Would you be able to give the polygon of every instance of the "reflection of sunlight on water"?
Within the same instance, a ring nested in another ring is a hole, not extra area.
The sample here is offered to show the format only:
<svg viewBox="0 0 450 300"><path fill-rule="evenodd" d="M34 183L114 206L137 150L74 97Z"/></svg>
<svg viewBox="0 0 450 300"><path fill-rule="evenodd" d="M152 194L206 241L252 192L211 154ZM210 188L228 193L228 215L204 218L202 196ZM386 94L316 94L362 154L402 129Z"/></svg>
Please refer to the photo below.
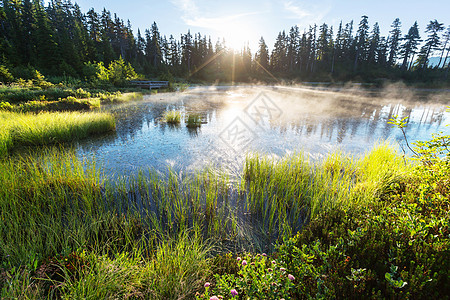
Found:
<svg viewBox="0 0 450 300"><path fill-rule="evenodd" d="M427 139L436 131L450 131L450 127L443 126L450 123L450 113L446 112L443 105L418 103L383 98L342 95L328 91L318 92L305 89L273 89L269 87L253 88L207 87L193 89L187 92L159 94L144 101L111 108L117 119L117 129L116 134L80 142L80 155L94 156L105 165L107 174L114 173L128 175L136 174L137 170L151 168L165 172L170 167L176 170L193 170L209 166L226 168L230 174L240 173L246 156L255 152L277 158L302 152L312 160L318 161L328 153L338 151L351 152L355 154L362 153L370 149L380 140L390 140L394 144L403 142L403 138L400 130L387 123L389 119L396 115L410 118L406 131L410 141ZM259 126L245 111L246 107L262 92L282 110L281 117L267 122L266 126ZM192 112L201 114L206 121L195 134L187 129L184 122L179 126L173 128L157 121L167 109L181 110L184 114ZM250 129L245 138L252 138L241 146L227 144L227 139L221 139L221 135L237 117Z"/></svg>
<svg viewBox="0 0 450 300"><path fill-rule="evenodd" d="M227 91L226 93L229 97L236 98L241 98L246 96L242 93L231 91Z"/></svg>
<svg viewBox="0 0 450 300"><path fill-rule="evenodd" d="M175 167L176 161L174 160L166 159L165 161L167 165L171 167L171 168Z"/></svg>

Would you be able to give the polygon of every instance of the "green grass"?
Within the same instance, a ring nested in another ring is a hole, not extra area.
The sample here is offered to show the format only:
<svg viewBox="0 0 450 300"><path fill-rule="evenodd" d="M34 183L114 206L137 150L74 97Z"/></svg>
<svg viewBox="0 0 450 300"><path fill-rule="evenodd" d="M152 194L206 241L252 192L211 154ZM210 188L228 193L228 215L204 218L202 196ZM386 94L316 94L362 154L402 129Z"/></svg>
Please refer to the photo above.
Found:
<svg viewBox="0 0 450 300"><path fill-rule="evenodd" d="M70 151L49 150L37 157L11 157L0 161L0 280L1 298L114 298L139 297L157 299L193 298L196 292L204 293L203 282L220 280L220 285L211 290L225 292L235 287L241 295L251 296L266 290L263 286L251 292L248 287L254 286L253 278L265 281L257 272L269 272L270 265L250 273L233 264L235 255L246 252L266 252L298 279L286 292L294 298L319 295L330 297L335 293L367 296L372 293L388 296L399 289L387 287L407 278L410 295L419 295L428 288L427 279L445 285L445 271L449 262L444 253L449 250L448 233L448 190L445 186L449 170L444 168L437 179L430 173L417 173L413 164L406 162L391 146L383 144L361 157L352 157L339 153L331 154L321 162L311 163L302 153L274 160L254 155L247 158L240 180L231 179L219 170L207 170L183 176L172 172L163 175L150 171L129 179L110 182L104 180L95 162L81 161ZM405 259L417 261L430 275L424 274ZM213 256L230 252L235 253L220 261ZM406 267L406 271L394 272L391 265ZM359 269L371 270L363 277L357 277ZM385 280L385 272L393 278L391 284ZM246 276L231 278L238 271ZM351 264L346 263L347 256L351 256ZM372 288L367 291L362 283ZM226 286L232 283L240 286Z"/></svg>
<svg viewBox="0 0 450 300"><path fill-rule="evenodd" d="M186 119L186 126L189 128L196 128L200 127L202 123L202 119L200 115L196 114L189 114Z"/></svg>
<svg viewBox="0 0 450 300"><path fill-rule="evenodd" d="M74 88L62 85L63 84L51 85L46 88L31 83L23 85L0 86L0 110L19 112L65 111L72 111L91 110L99 107L103 104L115 104L139 100L143 99L143 92L130 92L128 91L123 93L119 91L112 92L104 90L85 90L82 88Z"/></svg>
<svg viewBox="0 0 450 300"><path fill-rule="evenodd" d="M180 124L181 118L181 113L180 111L170 110L171 111L166 111L163 115L163 120L167 123L177 125L175 124Z"/></svg>
<svg viewBox="0 0 450 300"><path fill-rule="evenodd" d="M129 92L123 93L119 92L113 93L105 93L99 92L101 93L97 93L97 95L99 99L102 104L121 103L123 103L133 101L142 100L143 98L143 93L139 92Z"/></svg>
<svg viewBox="0 0 450 300"><path fill-rule="evenodd" d="M81 113L77 112L28 114L26 113L17 113L0 111L0 126L2 129L0 135L0 155L4 155L8 152L18 147L25 146L45 145L72 141L85 138L91 135L104 133L115 129L115 120L110 114L104 113Z"/></svg>

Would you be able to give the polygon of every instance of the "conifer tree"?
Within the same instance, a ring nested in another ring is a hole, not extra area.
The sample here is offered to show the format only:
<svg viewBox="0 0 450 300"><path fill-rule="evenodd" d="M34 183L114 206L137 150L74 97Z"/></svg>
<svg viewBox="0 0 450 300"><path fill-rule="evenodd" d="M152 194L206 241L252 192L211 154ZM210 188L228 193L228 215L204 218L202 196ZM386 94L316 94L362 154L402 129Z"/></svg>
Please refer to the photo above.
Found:
<svg viewBox="0 0 450 300"><path fill-rule="evenodd" d="M420 41L419 31L417 21L416 21L409 30L407 35L405 35L403 39L405 42L401 45L400 50L402 61L401 69L405 71L408 67L408 61L411 55L413 57L417 49L419 41Z"/></svg>
<svg viewBox="0 0 450 300"><path fill-rule="evenodd" d="M401 29L400 31L401 23L399 19L400 18L396 18L391 25L392 29L390 32L389 43L389 59L388 61L390 65L394 65L397 57L398 47L399 49L399 43L401 35Z"/></svg>

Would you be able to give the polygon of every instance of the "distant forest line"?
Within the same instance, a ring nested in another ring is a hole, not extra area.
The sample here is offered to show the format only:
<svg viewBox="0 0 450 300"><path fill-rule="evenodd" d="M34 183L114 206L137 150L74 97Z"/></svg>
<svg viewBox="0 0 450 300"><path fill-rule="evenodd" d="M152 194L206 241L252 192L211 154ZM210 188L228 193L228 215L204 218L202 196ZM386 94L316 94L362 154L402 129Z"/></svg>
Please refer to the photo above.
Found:
<svg viewBox="0 0 450 300"><path fill-rule="evenodd" d="M400 19L394 19L388 36L381 36L378 22L370 26L368 16L362 16L358 24L341 22L337 29L324 23L320 25L313 24L304 30L295 25L287 31L281 31L278 35L272 51L269 50L262 36L255 54L247 45L239 50L229 49L223 39L213 42L210 37L189 31L179 37L162 35L155 22L147 29L133 33L130 21L125 22L116 15L105 9L98 13L92 8L84 14L78 5L70 1L52 0L46 8L41 0L2 0L0 6L0 81L7 82L17 78L28 78L33 76L35 68L47 76L59 76L79 78L88 80L92 74L92 66L102 63L106 66L121 57L133 67L142 77L165 79L181 78L192 81L242 82L287 80L310 81L340 81L355 80L359 81L402 80L409 82L449 82L450 53L450 25L446 28L443 23L432 19L426 26L426 36L420 37L417 21L410 27L403 28ZM438 63L431 67L429 61L432 56L439 57Z"/></svg>

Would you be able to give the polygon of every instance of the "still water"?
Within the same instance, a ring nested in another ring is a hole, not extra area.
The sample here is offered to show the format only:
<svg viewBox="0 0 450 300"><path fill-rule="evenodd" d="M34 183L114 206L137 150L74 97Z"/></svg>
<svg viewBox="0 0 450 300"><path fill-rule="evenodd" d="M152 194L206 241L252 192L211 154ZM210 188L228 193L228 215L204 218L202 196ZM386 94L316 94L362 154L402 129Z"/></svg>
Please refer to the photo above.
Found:
<svg viewBox="0 0 450 300"><path fill-rule="evenodd" d="M405 148L401 131L387 123L394 115L408 118L406 133L410 142L429 139L432 133L442 131L450 133L450 113L446 111L446 105L450 105L449 92L422 94L405 89L393 89L370 91L347 89L341 91L286 87L209 87L191 88L183 92L154 94L146 97L141 101L103 108L115 115L117 122L116 133L83 141L78 144L78 155L86 157L95 157L105 171L106 176L122 176L135 175L140 170L154 169L163 172L171 168L177 171L190 171L212 165L225 168L232 172L239 172L246 155L256 152L276 158L303 150L312 159L319 159L328 153L339 150L357 155L369 150L380 141L388 140L394 145ZM182 111L182 123L178 126L171 126L162 121L162 114L168 110ZM191 114L201 115L202 125L195 129L187 128L184 119Z"/></svg>

